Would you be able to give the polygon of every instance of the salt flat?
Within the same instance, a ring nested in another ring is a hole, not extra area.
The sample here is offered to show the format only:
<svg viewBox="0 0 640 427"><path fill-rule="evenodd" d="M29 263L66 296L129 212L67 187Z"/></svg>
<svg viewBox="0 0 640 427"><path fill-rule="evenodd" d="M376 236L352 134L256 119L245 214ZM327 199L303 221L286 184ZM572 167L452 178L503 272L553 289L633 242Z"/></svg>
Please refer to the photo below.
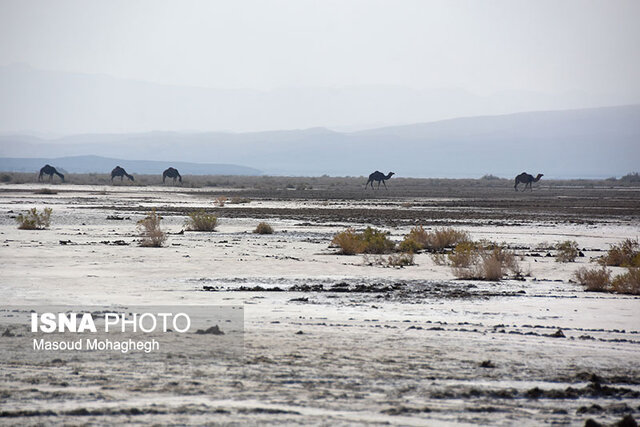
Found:
<svg viewBox="0 0 640 427"><path fill-rule="evenodd" d="M602 255L613 243L640 236L640 199L635 189L546 186L531 193L515 193L511 188L451 189L413 186L365 193L359 188L288 191L251 189L18 184L0 186L0 289L4 306L48 304L85 305L244 305L244 355L210 358L190 355L188 363L178 363L183 348L176 342L171 359L151 356L133 363L116 354L102 360L61 360L55 355L38 363L3 359L0 380L1 423L111 423L115 422L297 424L505 425L580 424L588 417L611 423L626 413L640 415L640 299L634 296L586 292L570 280L574 271ZM345 256L329 245L334 234L346 228L373 225L390 232L396 242L418 223L428 228L448 225L469 232L473 238L501 242L516 251L525 279L490 282L456 280L449 266L437 265L428 253L416 254L415 265L397 269L372 265L363 255ZM136 223L155 207L169 236L164 248L140 248ZM53 207L51 228L39 231L18 230L13 217L31 207ZM183 231L186 213L199 207L215 213L221 221L215 233ZM553 244L575 239L584 255L571 264L555 262ZM260 221L267 221L276 231L269 236L251 233ZM215 203L220 195L245 197L241 204ZM35 194L45 186L58 194ZM0 336L2 347L13 338Z"/></svg>

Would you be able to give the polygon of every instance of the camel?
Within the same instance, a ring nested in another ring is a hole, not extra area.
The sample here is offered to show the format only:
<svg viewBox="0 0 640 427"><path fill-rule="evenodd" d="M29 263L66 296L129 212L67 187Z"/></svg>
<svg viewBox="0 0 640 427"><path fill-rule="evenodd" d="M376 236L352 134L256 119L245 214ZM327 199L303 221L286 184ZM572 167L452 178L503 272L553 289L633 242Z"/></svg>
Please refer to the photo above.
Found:
<svg viewBox="0 0 640 427"><path fill-rule="evenodd" d="M118 176L121 177L121 182L123 179L125 175L129 180L134 181L134 177L133 176L128 174L122 167L118 166L117 166L112 170L111 175L111 180L113 183L113 179Z"/></svg>
<svg viewBox="0 0 640 427"><path fill-rule="evenodd" d="M173 183L175 184L177 178L181 184L182 182L182 178L178 170L172 167L167 168L163 173L163 183L165 183L165 181L166 177L173 178Z"/></svg>
<svg viewBox="0 0 640 427"><path fill-rule="evenodd" d="M381 182L387 189L385 181L389 179L395 174L394 172L390 172L385 176L382 172L378 171L376 171L369 175L369 178L365 186L365 190L368 186L370 182L371 183L371 187L373 190L373 181L377 181L378 183L377 189L378 188L379 188Z"/></svg>
<svg viewBox="0 0 640 427"><path fill-rule="evenodd" d="M55 167L53 167L48 164L45 165L45 166L41 168L39 174L38 181L42 181L43 175L49 175L49 177L50 183L53 179L53 175L55 174L59 176L63 182L65 181L64 176L64 175L58 172Z"/></svg>
<svg viewBox="0 0 640 427"><path fill-rule="evenodd" d="M544 174L538 174L535 178L531 175L526 173L526 171L515 177L515 183L514 188L517 192L518 184L523 183L526 185L522 191L526 191L527 186L528 187L532 190L532 183L537 182L540 180L543 175Z"/></svg>

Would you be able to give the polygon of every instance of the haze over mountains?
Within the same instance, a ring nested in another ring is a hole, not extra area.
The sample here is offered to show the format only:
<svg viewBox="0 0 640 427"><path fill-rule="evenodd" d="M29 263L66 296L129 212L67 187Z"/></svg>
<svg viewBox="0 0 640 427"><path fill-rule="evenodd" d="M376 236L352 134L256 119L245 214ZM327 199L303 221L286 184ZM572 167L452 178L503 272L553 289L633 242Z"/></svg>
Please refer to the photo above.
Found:
<svg viewBox="0 0 640 427"><path fill-rule="evenodd" d="M299 130L241 133L205 132L165 132L75 135L56 139L43 139L26 135L0 135L0 157L22 158L27 157L49 158L94 155L119 159L154 160L170 163L180 161L187 162L243 165L270 174L297 175L367 175L374 170L393 171L399 176L428 177L478 177L488 173L511 178L520 172L543 173L549 178L603 178L638 171L640 155L640 105L625 106L559 111L533 112L504 115L471 117L402 126L387 127L348 133L319 128Z"/></svg>
<svg viewBox="0 0 640 427"><path fill-rule="evenodd" d="M629 91L625 96L578 92L548 94L532 91L504 91L482 96L460 89L444 89L422 90L389 85L349 86L329 88L315 87L293 87L270 90L234 89L220 89L157 84L102 75L42 70L19 64L0 67L0 133L23 133L57 136L86 133L122 133L160 131L224 131L239 132L322 127L337 130L360 130L386 126L428 122L452 118L529 111L554 110L640 103L640 93Z"/></svg>

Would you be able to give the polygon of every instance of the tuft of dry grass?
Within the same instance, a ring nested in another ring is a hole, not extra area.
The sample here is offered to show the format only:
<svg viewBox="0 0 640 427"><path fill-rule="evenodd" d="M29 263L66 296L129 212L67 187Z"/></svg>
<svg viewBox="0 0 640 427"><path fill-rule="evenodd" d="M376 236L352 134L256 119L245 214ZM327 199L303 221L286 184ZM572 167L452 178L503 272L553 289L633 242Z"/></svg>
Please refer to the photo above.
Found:
<svg viewBox="0 0 640 427"><path fill-rule="evenodd" d="M15 218L19 225L17 229L28 230L40 230L48 228L50 225L50 217L52 212L52 208L45 208L43 212L38 213L36 208L32 208L24 214L20 214Z"/></svg>
<svg viewBox="0 0 640 427"><path fill-rule="evenodd" d="M223 207L225 204L227 200L227 197L225 196L219 196L215 199L215 203L220 207Z"/></svg>
<svg viewBox="0 0 640 427"><path fill-rule="evenodd" d="M267 223L266 222L262 222L260 223L259 223L255 230L254 229L253 233L260 234L273 234L274 232L273 228Z"/></svg>
<svg viewBox="0 0 640 427"><path fill-rule="evenodd" d="M340 247L340 254L350 255L360 253L379 254L389 253L394 250L395 246L394 242L388 238L389 233L369 227L367 227L362 233L358 233L352 227L335 235L332 240L332 244Z"/></svg>
<svg viewBox="0 0 640 427"><path fill-rule="evenodd" d="M604 266L640 267L640 244L637 238L633 239L628 238L617 244L611 246L606 255L600 258L599 263Z"/></svg>
<svg viewBox="0 0 640 427"><path fill-rule="evenodd" d="M161 218L156 213L155 208L146 217L138 221L137 225L141 233L142 239L140 242L140 246L147 247L162 247L167 239L166 234L161 230L160 225Z"/></svg>
<svg viewBox="0 0 640 427"><path fill-rule="evenodd" d="M568 240L558 243L555 248L556 248L556 262L560 262L565 263L570 262L574 262L579 255L579 248L577 242Z"/></svg>
<svg viewBox="0 0 640 427"><path fill-rule="evenodd" d="M210 232L214 231L218 223L218 220L216 216L207 213L203 210L200 210L189 213L189 218L185 222L185 226L187 230L192 231L199 231Z"/></svg>
<svg viewBox="0 0 640 427"><path fill-rule="evenodd" d="M590 268L582 267L573 274L575 279L580 285L585 286L587 291L601 292L605 292L609 291L611 283L611 272L604 267L598 269L596 268Z"/></svg>

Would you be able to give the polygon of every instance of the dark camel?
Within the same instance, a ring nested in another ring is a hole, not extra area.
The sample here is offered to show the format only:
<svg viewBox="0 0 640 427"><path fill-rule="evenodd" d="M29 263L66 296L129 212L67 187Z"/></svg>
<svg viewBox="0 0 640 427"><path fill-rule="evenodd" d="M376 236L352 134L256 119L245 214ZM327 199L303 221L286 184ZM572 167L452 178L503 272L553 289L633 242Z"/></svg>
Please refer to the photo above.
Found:
<svg viewBox="0 0 640 427"><path fill-rule="evenodd" d="M173 178L173 183L175 184L177 178L181 184L182 182L182 178L178 170L172 167L167 168L163 173L163 183L165 183L165 181L166 177Z"/></svg>
<svg viewBox="0 0 640 427"><path fill-rule="evenodd" d="M532 183L537 182L540 180L543 175L544 174L538 174L535 178L531 175L524 172L515 177L515 183L514 188L516 192L518 187L519 183L524 183L525 185L524 189L521 191L525 191L528 186L532 192Z"/></svg>
<svg viewBox="0 0 640 427"><path fill-rule="evenodd" d="M129 180L134 181L134 177L133 176L128 174L122 167L118 166L117 166L112 170L111 175L111 177L112 183L114 178L119 176L121 179L122 182L125 175Z"/></svg>
<svg viewBox="0 0 640 427"><path fill-rule="evenodd" d="M369 178L365 186L365 190L368 186L370 182L371 183L371 187L373 190L373 182L377 180L378 184L377 188L379 188L381 182L387 189L385 181L389 179L395 174L394 172L390 172L385 176L382 172L378 171L376 171L369 175Z"/></svg>
<svg viewBox="0 0 640 427"><path fill-rule="evenodd" d="M39 174L38 181L42 181L43 175L49 175L49 181L51 182L53 179L53 175L55 174L59 176L63 182L65 181L64 176L64 175L58 172L55 167L49 166L51 165L46 164L45 166L41 168Z"/></svg>

